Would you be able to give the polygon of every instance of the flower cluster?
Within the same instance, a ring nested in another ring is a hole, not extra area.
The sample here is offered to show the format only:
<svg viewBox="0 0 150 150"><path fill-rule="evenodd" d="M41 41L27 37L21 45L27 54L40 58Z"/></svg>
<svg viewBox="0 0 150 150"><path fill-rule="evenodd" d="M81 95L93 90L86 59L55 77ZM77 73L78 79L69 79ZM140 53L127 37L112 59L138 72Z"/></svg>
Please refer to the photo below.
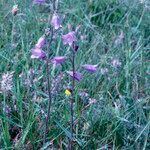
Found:
<svg viewBox="0 0 150 150"><path fill-rule="evenodd" d="M56 65L61 65L67 61L69 59L72 65L72 69L66 72L72 79L72 86L71 88L67 88L65 91L66 96L72 96L72 98L70 102L70 106L71 118L70 117L71 123L71 128L73 127L73 108L74 98L75 98L74 94L74 90L76 90L75 83L75 81L80 81L83 79L83 75L77 70L76 71L75 62L75 56L79 49L78 42L78 31L80 27L79 25L74 31L70 27L70 31L66 34L62 35L61 39L64 46L69 46L70 51L69 55L63 56L58 56L58 55L52 58L49 58L49 54L46 54L44 50L45 46L47 41L48 43L48 36L51 36L51 43L49 43L50 47L54 41L55 38L55 41L58 34L57 34L59 30L58 29L62 28L61 22L62 24L62 22L61 18L58 13L54 9L54 13L52 16L50 24L52 28L45 33L43 37L42 35L37 42L32 50L32 53L31 58L34 59L46 60L47 83L48 94L49 98L48 109L47 114L49 114L52 100L54 94L58 93L60 90L61 83L63 79L64 75L60 74L59 76L51 77L50 70L49 63L58 66ZM83 64L85 65L81 65L81 69L82 69L90 73L95 73L97 70L98 66L96 63L95 65L89 64ZM47 129L48 125L49 115L47 115L46 121L46 125L44 141L45 141L48 128ZM43 0L34 0L34 3L39 4L43 4L47 1ZM94 99L89 99L91 105L97 101ZM71 136L73 137L73 129L71 129ZM82 92L81 95L83 94Z"/></svg>
<svg viewBox="0 0 150 150"><path fill-rule="evenodd" d="M32 49L32 53L31 58L44 59L46 58L46 53L41 49L45 46L46 42L45 36L41 36L43 37L40 37L34 48ZM77 36L76 38L77 32L75 31L70 31L70 32L62 36L63 44L65 45L69 45L76 53L79 47L79 46L74 43L77 42ZM61 24L61 19L57 13L54 13L52 17L51 24L56 31L58 29L63 26ZM67 58L68 57L62 56L55 56L55 57L51 59L51 61L52 63L57 65L58 64L63 64ZM82 68L91 73L95 73L97 70L98 65L97 65L86 64L81 66ZM82 78L82 74L76 71L73 74L73 71L67 71L68 74L73 78L78 81L80 81Z"/></svg>

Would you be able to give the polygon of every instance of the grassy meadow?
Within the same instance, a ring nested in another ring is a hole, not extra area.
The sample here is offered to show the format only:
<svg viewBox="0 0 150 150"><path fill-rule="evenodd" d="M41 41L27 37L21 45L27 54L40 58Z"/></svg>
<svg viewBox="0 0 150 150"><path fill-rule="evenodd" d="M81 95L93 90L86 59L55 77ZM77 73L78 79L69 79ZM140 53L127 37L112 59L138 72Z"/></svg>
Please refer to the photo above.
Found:
<svg viewBox="0 0 150 150"><path fill-rule="evenodd" d="M43 4L36 4L31 0L0 0L0 150L104 150L150 150L150 0L56 0L57 8L57 12L61 17L61 27L55 32L50 22L53 14L53 4L52 0L48 0ZM49 60L57 56L65 56L65 63L57 65L49 62L49 69L45 60L41 59L31 59L32 51L38 40L45 32L47 35L46 44L43 49L46 55ZM64 44L62 37L70 31L74 31L78 32L75 42L79 49L75 52L74 69L82 74L82 79L79 81L75 81L66 72L72 70L72 50L70 46ZM48 121L48 130L46 134L46 142L43 143L46 121L45 119L48 115L49 91L52 100L50 112L50 117ZM97 65L96 72L90 73L81 66L87 64ZM71 133L71 116L73 120L73 133ZM11 10L17 5L16 14ZM70 139L72 142L72 148L68 147ZM72 116L70 107L72 108L73 114ZM48 78L50 84L48 87Z"/></svg>

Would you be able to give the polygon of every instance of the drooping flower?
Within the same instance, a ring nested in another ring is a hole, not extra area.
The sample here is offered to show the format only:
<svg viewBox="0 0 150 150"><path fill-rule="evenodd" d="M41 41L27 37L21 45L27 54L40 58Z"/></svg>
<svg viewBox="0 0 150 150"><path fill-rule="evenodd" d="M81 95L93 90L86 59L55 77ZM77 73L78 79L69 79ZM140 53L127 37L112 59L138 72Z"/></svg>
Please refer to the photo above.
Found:
<svg viewBox="0 0 150 150"><path fill-rule="evenodd" d="M40 49L43 48L46 42L46 40L44 36L40 37L36 45L35 46L35 47Z"/></svg>
<svg viewBox="0 0 150 150"><path fill-rule="evenodd" d="M14 16L18 13L19 9L18 10L18 5L14 5L11 11Z"/></svg>
<svg viewBox="0 0 150 150"><path fill-rule="evenodd" d="M77 41L76 37L75 33L76 34L73 30L72 32L70 32L67 34L62 36L64 46L65 45L69 44L67 45L71 46L73 43L73 42Z"/></svg>
<svg viewBox="0 0 150 150"><path fill-rule="evenodd" d="M54 57L51 61L52 63L57 64L61 64L65 61L66 57L62 56L58 56Z"/></svg>
<svg viewBox="0 0 150 150"><path fill-rule="evenodd" d="M35 58L40 59L44 59L46 56L46 54L42 49L38 48L34 48L33 50L32 48L32 53L31 58L34 59Z"/></svg>
<svg viewBox="0 0 150 150"><path fill-rule="evenodd" d="M33 3L38 4L43 4L47 1L45 0L33 0Z"/></svg>
<svg viewBox="0 0 150 150"><path fill-rule="evenodd" d="M73 73L73 71L67 71L68 74L73 78L78 81L80 81L82 78L82 74L78 72L77 71Z"/></svg>
<svg viewBox="0 0 150 150"><path fill-rule="evenodd" d="M56 30L60 28L61 26L62 28L61 23L61 19L56 13L54 14L53 14L51 22L51 24L54 28Z"/></svg>
<svg viewBox="0 0 150 150"><path fill-rule="evenodd" d="M97 66L99 65L94 65L86 64L81 66L83 67L83 68L88 71L92 73L95 73L97 70Z"/></svg>

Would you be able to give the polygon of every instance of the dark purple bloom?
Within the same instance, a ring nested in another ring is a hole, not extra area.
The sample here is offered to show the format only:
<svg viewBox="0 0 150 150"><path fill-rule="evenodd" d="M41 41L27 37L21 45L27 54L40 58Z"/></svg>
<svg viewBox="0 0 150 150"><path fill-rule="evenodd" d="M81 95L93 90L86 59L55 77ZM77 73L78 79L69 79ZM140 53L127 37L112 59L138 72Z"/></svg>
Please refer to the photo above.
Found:
<svg viewBox="0 0 150 150"><path fill-rule="evenodd" d="M51 22L51 24L55 29L56 30L60 28L61 26L62 28L61 23L61 19L57 14L53 14Z"/></svg>
<svg viewBox="0 0 150 150"><path fill-rule="evenodd" d="M78 72L74 72L74 73L73 75L73 71L67 71L68 74L73 78L78 81L80 81L82 78L82 74Z"/></svg>
<svg viewBox="0 0 150 150"><path fill-rule="evenodd" d="M47 1L45 0L33 0L33 3L38 4L43 4Z"/></svg>
<svg viewBox="0 0 150 150"><path fill-rule="evenodd" d="M40 59L44 59L46 56L45 52L41 49L37 48L33 48L35 49L32 49L32 53L31 58L34 59L35 58Z"/></svg>
<svg viewBox="0 0 150 150"><path fill-rule="evenodd" d="M81 66L83 67L83 68L88 71L92 73L95 73L97 70L97 66L99 65L94 65L86 64Z"/></svg>
<svg viewBox="0 0 150 150"><path fill-rule="evenodd" d="M57 64L61 64L65 61L66 57L62 56L57 56L52 59L52 63Z"/></svg>
<svg viewBox="0 0 150 150"><path fill-rule="evenodd" d="M63 44L66 45L67 45L67 44L71 46L73 43L73 42L77 41L76 37L75 33L76 34L73 30L72 32L67 33L69 34L63 35L62 40L63 38Z"/></svg>
<svg viewBox="0 0 150 150"><path fill-rule="evenodd" d="M35 46L35 47L40 49L43 48L46 42L46 40L44 36L40 37L36 45Z"/></svg>
<svg viewBox="0 0 150 150"><path fill-rule="evenodd" d="M76 46L74 42L73 44L73 49L76 53L78 51L79 47L77 44Z"/></svg>

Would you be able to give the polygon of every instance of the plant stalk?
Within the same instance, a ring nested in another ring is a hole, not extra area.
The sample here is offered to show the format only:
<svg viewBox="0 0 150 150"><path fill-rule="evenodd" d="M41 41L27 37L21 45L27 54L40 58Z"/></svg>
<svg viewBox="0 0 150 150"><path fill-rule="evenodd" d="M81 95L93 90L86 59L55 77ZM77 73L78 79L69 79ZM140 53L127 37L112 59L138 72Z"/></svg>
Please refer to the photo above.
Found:
<svg viewBox="0 0 150 150"><path fill-rule="evenodd" d="M48 124L50 116L52 102L52 98L51 87L51 83L50 85L51 78L49 77L51 77L49 65L49 49L48 51L48 55L46 61L46 70L47 76L46 74L47 78L47 82L48 94L49 101L48 102L48 110L47 115L45 121L46 121L45 124L45 129L43 143L44 145L46 142L46 141L48 130ZM49 45L50 47L53 40L54 30L55 29L51 28L51 38L49 42ZM54 0L52 1L53 5L53 13L54 13L56 8L55 4L56 0Z"/></svg>
<svg viewBox="0 0 150 150"><path fill-rule="evenodd" d="M75 53L73 50L72 59L72 68L73 72L72 85L72 94L70 106L71 120L70 118L71 121L70 126L71 138L69 142L69 150L73 150L73 133L74 119L74 114L73 105L75 98L75 94L74 96L75 92L75 77L74 79L75 71Z"/></svg>
<svg viewBox="0 0 150 150"><path fill-rule="evenodd" d="M51 81L49 71L50 71L49 66L49 59L47 59L46 62L46 66L47 80L48 95L49 100L48 103L48 110L46 118L45 126L44 139L43 143L46 143L46 139L48 131L48 124L50 116L51 107L52 101L51 88L50 79Z"/></svg>

